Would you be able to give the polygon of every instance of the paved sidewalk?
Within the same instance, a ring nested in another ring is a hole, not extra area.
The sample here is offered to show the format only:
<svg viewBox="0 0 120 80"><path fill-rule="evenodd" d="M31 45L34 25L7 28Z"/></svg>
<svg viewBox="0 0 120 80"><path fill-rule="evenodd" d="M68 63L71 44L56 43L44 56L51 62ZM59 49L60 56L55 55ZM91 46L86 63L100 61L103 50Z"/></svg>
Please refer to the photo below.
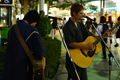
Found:
<svg viewBox="0 0 120 80"><path fill-rule="evenodd" d="M56 74L53 78L53 80L67 80L67 75L68 77L67 72L67 71L65 67L65 57L66 53L64 52L63 52L61 54L60 64L58 70Z"/></svg>
<svg viewBox="0 0 120 80"><path fill-rule="evenodd" d="M94 58L94 59L92 63L87 69L88 80L109 80L109 58L107 58L107 60L102 59L102 54L101 53L97 54ZM53 80L67 80L67 75L68 77L67 72L67 71L65 67L65 52L62 52L61 55L60 64L58 70L56 74L52 79ZM111 62L112 60L112 67L111 76L111 80L120 80L120 75L118 75L120 71L120 67L118 67L118 66L112 58ZM118 79L115 78L119 77L118 78Z"/></svg>

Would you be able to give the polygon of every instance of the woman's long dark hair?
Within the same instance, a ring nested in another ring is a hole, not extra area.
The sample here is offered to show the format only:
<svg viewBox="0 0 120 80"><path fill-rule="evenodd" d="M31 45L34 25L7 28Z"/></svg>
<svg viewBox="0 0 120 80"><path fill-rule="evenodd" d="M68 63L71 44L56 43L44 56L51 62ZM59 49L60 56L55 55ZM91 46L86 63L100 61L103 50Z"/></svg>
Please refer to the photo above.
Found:
<svg viewBox="0 0 120 80"><path fill-rule="evenodd" d="M100 19L100 23L102 23L106 22L106 18L103 16L101 16Z"/></svg>

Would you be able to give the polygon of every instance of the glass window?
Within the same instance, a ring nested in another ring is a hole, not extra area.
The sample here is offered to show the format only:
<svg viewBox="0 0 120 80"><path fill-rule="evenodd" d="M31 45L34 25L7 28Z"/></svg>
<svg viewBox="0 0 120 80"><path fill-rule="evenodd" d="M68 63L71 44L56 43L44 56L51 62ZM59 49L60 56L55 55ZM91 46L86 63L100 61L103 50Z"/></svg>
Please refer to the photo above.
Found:
<svg viewBox="0 0 120 80"><path fill-rule="evenodd" d="M8 27L7 24L7 8L1 7L0 8L0 27Z"/></svg>

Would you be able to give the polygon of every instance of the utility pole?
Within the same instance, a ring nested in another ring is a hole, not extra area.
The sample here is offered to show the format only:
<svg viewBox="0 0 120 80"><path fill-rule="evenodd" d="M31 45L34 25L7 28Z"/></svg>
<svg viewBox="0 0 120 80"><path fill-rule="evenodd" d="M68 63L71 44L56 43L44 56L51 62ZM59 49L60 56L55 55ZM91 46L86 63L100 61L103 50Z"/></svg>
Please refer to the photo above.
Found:
<svg viewBox="0 0 120 80"><path fill-rule="evenodd" d="M40 11L39 9L40 15L42 14L43 16L45 14L44 11L44 2L46 1L42 0L39 0L39 7Z"/></svg>
<svg viewBox="0 0 120 80"><path fill-rule="evenodd" d="M104 12L105 4L105 0L100 0L100 16L104 16Z"/></svg>

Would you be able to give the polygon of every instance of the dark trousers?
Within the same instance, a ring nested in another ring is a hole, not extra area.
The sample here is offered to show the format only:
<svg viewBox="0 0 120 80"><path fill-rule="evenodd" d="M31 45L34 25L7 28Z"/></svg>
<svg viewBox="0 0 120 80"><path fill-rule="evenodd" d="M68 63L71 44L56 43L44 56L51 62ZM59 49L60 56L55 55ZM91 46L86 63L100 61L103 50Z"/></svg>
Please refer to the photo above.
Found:
<svg viewBox="0 0 120 80"><path fill-rule="evenodd" d="M102 47L102 49L103 53L102 51L103 55L103 58L106 58L106 47L103 41L101 41ZM106 38L104 39L105 43L107 43L107 39Z"/></svg>
<svg viewBox="0 0 120 80"><path fill-rule="evenodd" d="M77 67L77 72L80 79L81 80L87 80L87 69L85 68L81 68L77 66L76 69ZM68 79L66 80L70 80L70 79L74 80L78 80L78 78L74 68L73 69L67 68L68 74Z"/></svg>
<svg viewBox="0 0 120 80"><path fill-rule="evenodd" d="M75 69L72 63L70 58L69 57L68 53L66 53L66 67L68 74L68 79L67 80L73 79L71 80L78 80L78 78L76 74ZM87 80L87 69L85 68L80 68L79 66L75 65L75 66L77 70L78 75L80 78L80 80Z"/></svg>

